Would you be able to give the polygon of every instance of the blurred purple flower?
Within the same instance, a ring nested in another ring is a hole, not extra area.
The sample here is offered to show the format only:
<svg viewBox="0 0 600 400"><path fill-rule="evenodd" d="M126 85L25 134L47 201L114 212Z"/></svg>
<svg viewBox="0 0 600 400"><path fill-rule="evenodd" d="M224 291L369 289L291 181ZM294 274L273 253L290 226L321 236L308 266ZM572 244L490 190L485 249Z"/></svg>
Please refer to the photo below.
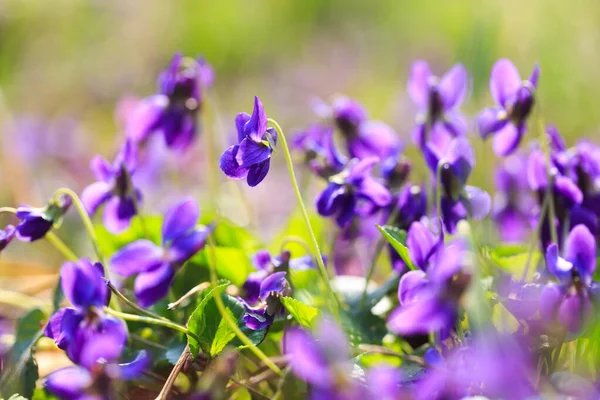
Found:
<svg viewBox="0 0 600 400"><path fill-rule="evenodd" d="M300 132L294 137L293 148L304 152L306 163L312 172L323 178L327 179L331 176L342 171L348 159L338 151L334 142L334 132L332 127L320 124L314 124L309 126L306 130Z"/></svg>
<svg viewBox="0 0 600 400"><path fill-rule="evenodd" d="M44 208L35 208L27 206L21 206L16 211L16 216L22 221L17 225L15 234L18 240L28 242L35 241L42 238L56 225L60 224L64 215L68 210L72 202L71 197L61 195L59 199L52 199Z"/></svg>
<svg viewBox="0 0 600 400"><path fill-rule="evenodd" d="M125 364L116 364L121 354L122 348L119 337L109 334L100 336L96 336L91 339L82 347L81 358L78 362L79 366L66 367L53 372L47 377L44 386L46 390L62 399L69 400L75 399L82 400L102 400L114 398L116 389L112 385L112 380L132 380L142 375L143 371L149 366L149 358L145 351L140 351L135 359Z"/></svg>
<svg viewBox="0 0 600 400"><path fill-rule="evenodd" d="M454 233L458 222L469 215L476 220L484 218L488 213L491 207L491 200L489 195L484 191L478 188L466 185L467 180L475 164L474 153L468 140L464 137L459 137L452 140L444 152L440 152L440 149L430 143L426 143L422 149L428 166L434 173L439 184L436 190L441 190L441 217L448 233Z"/></svg>
<svg viewBox="0 0 600 400"><path fill-rule="evenodd" d="M405 398L402 388L402 374L400 369L385 365L379 365L369 369L366 376L367 386L369 392L368 399L379 400L395 400Z"/></svg>
<svg viewBox="0 0 600 400"><path fill-rule="evenodd" d="M526 158L515 155L512 155L504 159L501 166L496 169L495 180L496 192L494 196L492 218L496 223L499 230L501 239L505 242L519 242L525 239L530 229L530 223L532 216L532 212L535 208L536 204L535 198L532 195L527 182L527 176L523 172L526 167Z"/></svg>
<svg viewBox="0 0 600 400"><path fill-rule="evenodd" d="M378 162L378 158L370 157L357 162L351 161L342 172L329 178L329 184L317 199L317 210L321 216L334 216L338 225L343 228L347 226L355 215L365 216L371 215L382 207L389 205L392 201L392 197L387 188L377 181L371 174L374 164Z"/></svg>
<svg viewBox="0 0 600 400"><path fill-rule="evenodd" d="M5 230L0 230L0 252L5 249L7 245L11 242L14 237L16 232L16 228L12 225L8 224L4 229Z"/></svg>
<svg viewBox="0 0 600 400"><path fill-rule="evenodd" d="M89 214L93 215L100 206L104 204L103 221L107 230L113 234L120 233L128 227L132 218L138 213L136 206L141 200L141 192L132 184L131 177L135 172L137 161L137 150L132 140L127 140L111 165L101 156L94 157L91 162L91 168L97 180L82 191L81 199Z"/></svg>
<svg viewBox="0 0 600 400"><path fill-rule="evenodd" d="M262 104L257 96L255 96L253 112L251 116L245 113L239 113L236 117L236 125L238 137L238 144L229 147L222 155L220 161L220 168L229 178L236 179L246 179L249 186L253 187L258 185L266 176L269 170L271 156L277 142L277 133L275 129L268 127L268 120Z"/></svg>
<svg viewBox="0 0 600 400"><path fill-rule="evenodd" d="M500 156L506 156L515 151L527 129L526 123L535 102L535 96L540 70L537 64L528 80L522 81L518 71L509 59L500 59L495 64L491 72L490 89L492 95L498 107L485 109L479 114L477 122L479 132L483 139L494 134L493 146L494 152Z"/></svg>
<svg viewBox="0 0 600 400"><path fill-rule="evenodd" d="M55 341L56 345L65 351L70 359L76 363L82 362L86 356L85 351L87 345L98 338L111 336L113 345L109 348L96 350L98 351L105 350L111 352L120 353L127 340L127 330L125 324L120 320L110 315L103 314L103 307L108 304L110 295L103 273L103 266L99 263L92 264L88 258L82 258L77 263L67 262L62 266L60 277L63 293L75 308L62 308L53 314L44 330L44 334Z"/></svg>
<svg viewBox="0 0 600 400"><path fill-rule="evenodd" d="M433 75L427 62L420 60L413 62L407 86L407 90L409 95L418 108L417 124L414 128L411 135L413 142L420 147L428 141L443 149L452 138L463 135L467 132L468 126L464 116L460 113L459 109L465 97L468 86L468 75L462 64L456 64L445 74L440 78Z"/></svg>
<svg viewBox="0 0 600 400"><path fill-rule="evenodd" d="M110 260L111 269L120 276L129 277L137 274L134 285L135 296L139 304L144 307L149 307L165 296L168 292L176 272L183 264L204 247L206 240L212 229L212 226L206 226L197 227L200 211L195 199L187 198L168 209L164 217L162 227L162 246L158 246L149 240L143 239L137 240L127 245L115 253Z"/></svg>
<svg viewBox="0 0 600 400"><path fill-rule="evenodd" d="M126 128L127 136L136 142L144 141L153 132L160 131L164 136L165 142L169 148L179 150L185 150L192 144L196 137L198 129L198 116L203 104L204 98L203 90L212 85L214 78L214 72L209 64L202 58L195 59L182 57L181 53L176 53L168 68L161 73L158 79L158 94L146 98L139 102L127 121Z"/></svg>
<svg viewBox="0 0 600 400"><path fill-rule="evenodd" d="M284 337L284 346L285 352L289 359L290 368L295 375L309 383L313 388L311 398L316 399L362 399L364 394L358 383L351 377L353 366L350 360L349 344L343 331L333 322L326 318L322 318L313 336L301 328L291 328L286 331Z"/></svg>
<svg viewBox="0 0 600 400"><path fill-rule="evenodd" d="M559 280L560 284L549 284L543 289L540 300L542 317L548 321L557 321L571 333L577 333L581 332L585 324L590 323L590 319L594 314L594 308L593 301L597 300L597 285L591 280L596 267L596 240L585 225L577 225L570 231L565 243L564 258L560 256L557 244L551 244L546 251L546 262L548 270Z"/></svg>
<svg viewBox="0 0 600 400"><path fill-rule="evenodd" d="M426 271L420 270L410 271L403 275L400 281L398 292L400 306L388 316L388 327L392 332L402 335L428 334L439 331L442 339L446 338L455 325L458 314L460 300L470 281L470 273L468 272L469 254L467 243L461 239L456 239L444 245L442 237L436 240L428 229L416 221L409 232L411 243L407 243L412 261L421 268L426 268Z"/></svg>

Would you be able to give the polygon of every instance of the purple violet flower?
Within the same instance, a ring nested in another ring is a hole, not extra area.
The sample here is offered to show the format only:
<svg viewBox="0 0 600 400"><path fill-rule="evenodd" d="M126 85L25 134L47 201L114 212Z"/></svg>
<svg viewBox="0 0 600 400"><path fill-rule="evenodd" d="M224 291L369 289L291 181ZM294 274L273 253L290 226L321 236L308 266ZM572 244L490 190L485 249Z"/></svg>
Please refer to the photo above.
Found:
<svg viewBox="0 0 600 400"><path fill-rule="evenodd" d="M139 304L144 307L151 306L167 294L176 272L183 264L204 247L207 237L212 230L212 226L206 226L197 227L200 211L195 199L188 198L171 207L165 214L162 227L162 246L158 246L149 240L143 239L128 244L113 255L110 261L111 269L120 276L129 277L137 274L134 285L135 296Z"/></svg>
<svg viewBox="0 0 600 400"><path fill-rule="evenodd" d="M61 195L59 199L52 199L44 208L35 208L27 206L21 206L16 211L16 217L22 221L17 225L15 234L18 240L28 242L35 241L44 237L52 228L60 223L63 217L68 210L72 202L71 197Z"/></svg>
<svg viewBox="0 0 600 400"><path fill-rule="evenodd" d="M44 384L44 388L61 399L70 400L103 400L113 398L115 388L111 386L113 380L132 380L140 376L148 366L150 360L145 351L140 351L134 360L125 364L116 364L122 350L119 337L108 334L100 336L96 336L86 342L82 349L78 366L66 367L53 372L48 376Z"/></svg>
<svg viewBox="0 0 600 400"><path fill-rule="evenodd" d="M253 187L258 185L266 176L269 170L271 156L277 142L277 133L275 129L268 127L268 120L262 104L257 96L255 96L254 109L251 116L245 113L239 113L236 117L236 125L239 143L228 148L221 157L220 162L220 168L229 178L236 179L246 179L249 186Z"/></svg>
<svg viewBox="0 0 600 400"><path fill-rule="evenodd" d="M352 376L353 366L350 361L349 344L343 331L335 323L324 317L318 325L314 335L300 328L290 328L285 332L284 341L285 352L289 358L289 364L293 373L300 378L312 385L312 399L362 399L360 386Z"/></svg>
<svg viewBox="0 0 600 400"><path fill-rule="evenodd" d="M323 178L327 179L331 176L341 172L348 161L346 156L339 153L334 143L334 131L332 127L327 126L320 124L313 124L306 129L295 136L293 146L295 149L303 151L305 155L305 161L308 166L314 173Z"/></svg>
<svg viewBox="0 0 600 400"><path fill-rule="evenodd" d="M411 136L414 143L420 147L425 143L429 141L442 148L454 137L463 135L467 132L468 126L464 116L460 113L459 109L466 95L468 84L468 75L462 64L456 64L445 74L440 78L433 75L427 62L420 60L413 63L407 87L408 94L419 109L417 124L413 130Z"/></svg>
<svg viewBox="0 0 600 400"><path fill-rule="evenodd" d="M372 177L371 172L373 167L379 160L373 156L356 162L356 158L350 162L342 172L329 178L329 184L317 199L317 209L320 215L328 217L334 216L338 225L343 228L347 226L355 215L365 216L370 215L382 207L389 205L392 201L392 197L387 188Z"/></svg>
<svg viewBox="0 0 600 400"><path fill-rule="evenodd" d="M470 281L470 275L467 269L469 260L469 250L466 242L461 239L456 239L444 245L442 236L436 240L428 229L416 221L411 227L407 243L412 261L420 268L427 269L410 271L403 275L400 281L398 291L400 306L389 315L388 322L388 327L391 331L401 335L428 334L434 332L440 332L443 340L454 326L458 315L459 302Z"/></svg>
<svg viewBox="0 0 600 400"><path fill-rule="evenodd" d="M476 220L484 218L488 213L491 207L491 200L489 195L484 191L478 188L466 185L467 180L475 164L474 153L468 140L464 137L459 137L452 140L444 152L440 152L440 149L430 143L426 143L422 148L427 164L436 175L436 181L440 183L436 189L441 191L441 217L448 232L454 233L458 222L469 215Z"/></svg>
<svg viewBox="0 0 600 400"><path fill-rule="evenodd" d="M16 232L16 228L12 225L8 224L4 229L5 230L0 230L0 252L5 249L7 245L11 242L14 237Z"/></svg>
<svg viewBox="0 0 600 400"><path fill-rule="evenodd" d="M214 72L211 66L202 58L195 59L182 57L181 53L176 53L168 68L159 75L158 82L159 93L146 98L139 102L126 124L127 136L136 142L144 141L153 132L160 131L164 136L165 142L170 149L185 150L193 143L197 135L198 127L198 116L202 108L204 97L204 90L212 85L214 78Z"/></svg>
<svg viewBox="0 0 600 400"><path fill-rule="evenodd" d="M494 135L493 146L494 152L500 156L506 156L515 151L527 129L526 123L535 102L535 93L540 72L539 66L535 66L531 75L528 80L522 81L518 71L509 59L500 59L495 64L491 72L490 89L492 96L497 103L497 107L484 109L478 116L477 124L480 135L485 139L490 135Z"/></svg>
<svg viewBox="0 0 600 400"><path fill-rule="evenodd" d="M594 314L594 302L597 296L597 285L591 280L596 267L596 240L587 227L583 225L576 225L570 232L566 239L563 258L560 256L557 244L551 244L546 251L546 262L548 269L558 280L560 284L549 284L543 289L540 300L542 316L548 321L557 321L570 332L575 334L581 332Z"/></svg>
<svg viewBox="0 0 600 400"><path fill-rule="evenodd" d="M63 264L60 274L62 289L65 296L75 308L61 308L51 316L44 331L45 336L53 339L58 347L64 350L70 359L77 364L86 357L85 351L87 344L91 341L101 337L108 336L112 338L113 347L105 350L120 353L127 340L127 330L125 324L120 320L110 315L104 314L103 307L108 304L110 293L104 277L103 266L99 263L92 264L88 258L82 258L77 263L67 262Z"/></svg>
<svg viewBox="0 0 600 400"><path fill-rule="evenodd" d="M502 165L496 170L495 179L496 192L494 197L492 217L496 223L499 230L501 239L505 242L520 242L526 239L527 235L531 228L530 224L532 213L536 205L536 200L532 195L527 182L527 176L523 172L526 168L526 159L516 155L511 155L503 160Z"/></svg>
<svg viewBox="0 0 600 400"><path fill-rule="evenodd" d="M138 213L136 206L141 200L141 193L132 183L131 178L135 171L137 160L137 151L134 144L131 140L127 140L116 157L112 166L101 156L94 157L91 162L91 168L97 180L82 191L81 199L88 213L92 216L100 206L104 204L103 221L107 230L114 234L120 233L128 227L132 218Z"/></svg>

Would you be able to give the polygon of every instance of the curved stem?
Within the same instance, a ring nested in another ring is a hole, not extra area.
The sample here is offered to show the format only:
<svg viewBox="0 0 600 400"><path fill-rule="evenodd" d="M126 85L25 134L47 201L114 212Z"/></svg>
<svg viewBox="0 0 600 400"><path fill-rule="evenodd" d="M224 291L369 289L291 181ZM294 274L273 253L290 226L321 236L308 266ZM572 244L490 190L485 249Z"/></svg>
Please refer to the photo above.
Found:
<svg viewBox="0 0 600 400"><path fill-rule="evenodd" d="M290 235L292 236L286 236L283 240L280 246L280 253L284 253L283 252L288 244L296 244L300 246L305 250L307 254L313 257L315 257L312 250L311 250L309 244L301 238L296 236Z"/></svg>
<svg viewBox="0 0 600 400"><path fill-rule="evenodd" d="M137 315L125 313L112 309L108 307L104 307L103 309L105 313L127 321L140 322L149 324L154 325L166 327L180 332L190 336L199 341L201 340L193 333L183 326L177 324L165 319L160 319Z"/></svg>
<svg viewBox="0 0 600 400"><path fill-rule="evenodd" d="M168 304L168 310L172 310L176 308L184 301L190 297L194 294L198 292L204 291L206 289L210 286L210 282L202 282L191 289L185 294L180 298L174 302Z"/></svg>
<svg viewBox="0 0 600 400"><path fill-rule="evenodd" d="M109 281L107 285L113 294L120 300L141 314L145 315L148 317L165 321L170 321L166 318L152 312L142 308L129 299L124 295Z"/></svg>
<svg viewBox="0 0 600 400"><path fill-rule="evenodd" d="M183 368L187 360L190 359L191 355L188 344L184 349L178 360L174 366L158 396L157 396L156 400L160 400L167 399L170 392L174 384L177 377Z"/></svg>
<svg viewBox="0 0 600 400"><path fill-rule="evenodd" d="M61 188L56 191L54 196L63 195L67 196L71 198L89 235L97 258L98 260L104 267L106 270L105 262L104 258L99 248L97 238L94 227L85 208L77 194L69 188Z"/></svg>
<svg viewBox="0 0 600 400"><path fill-rule="evenodd" d="M213 298L218 309L222 317L239 339L245 345L270 369L279 376L282 376L282 371L245 335L233 320L227 311L221 297L221 293L213 293ZM214 242L211 234L207 239L207 244L209 248L209 262L211 282L214 287L218 287L216 267L216 259L214 249Z"/></svg>
<svg viewBox="0 0 600 400"><path fill-rule="evenodd" d="M294 171L292 157L284 134L282 129L277 122L269 118L268 121L276 130L283 149L290 178L298 204L300 209L311 240L311 243L316 253L316 257L318 266L327 290L330 301L330 307L333 315L339 322L339 306L331 285L319 246L311 224L309 216L303 201L302 197Z"/></svg>

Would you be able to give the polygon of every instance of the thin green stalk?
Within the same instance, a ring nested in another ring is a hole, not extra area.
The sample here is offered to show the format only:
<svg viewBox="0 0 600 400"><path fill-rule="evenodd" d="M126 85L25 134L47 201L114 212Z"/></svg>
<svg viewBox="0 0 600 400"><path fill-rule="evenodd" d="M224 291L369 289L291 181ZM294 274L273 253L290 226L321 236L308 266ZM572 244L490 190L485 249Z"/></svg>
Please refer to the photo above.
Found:
<svg viewBox="0 0 600 400"><path fill-rule="evenodd" d="M138 322L154 325L166 327L180 332L190 336L199 341L201 339L195 334L183 326L170 321L165 319L160 319L137 315L125 313L112 309L108 307L104 307L103 309L105 313L127 321Z"/></svg>
<svg viewBox="0 0 600 400"><path fill-rule="evenodd" d="M169 321L168 319L152 312L143 308L142 308L129 299L124 295L109 281L107 285L113 294L120 300L135 310L139 313L151 318L158 319L165 321Z"/></svg>
<svg viewBox="0 0 600 400"><path fill-rule="evenodd" d="M213 296L217 307L222 317L239 339L245 345L270 369L279 376L282 376L282 371L245 335L233 320L227 311L224 304L220 293L215 293ZM216 267L216 259L214 249L214 242L211 234L207 239L207 243L209 250L209 264L211 282L214 287L218 287Z"/></svg>
<svg viewBox="0 0 600 400"><path fill-rule="evenodd" d="M29 296L18 292L8 290L0 289L0 303L13 306L21 309L28 310L36 308L39 308L47 312L51 309L50 305L46 302L38 298Z"/></svg>
<svg viewBox="0 0 600 400"><path fill-rule="evenodd" d="M106 268L104 258L99 248L97 238L94 227L84 206L79 197L75 192L68 188L61 188L56 191L54 196L63 195L70 197L72 199L73 203L77 209L81 219L89 235L97 258L100 263Z"/></svg>
<svg viewBox="0 0 600 400"><path fill-rule="evenodd" d="M300 208L301 212L311 240L311 243L316 252L317 263L328 293L327 294L330 300L330 307L333 315L339 322L339 307L336 296L333 291L318 243L312 227L308 213L304 204L300 190L294 171L292 157L284 134L282 129L276 121L269 119L268 121L276 130L283 149L290 178L298 204Z"/></svg>

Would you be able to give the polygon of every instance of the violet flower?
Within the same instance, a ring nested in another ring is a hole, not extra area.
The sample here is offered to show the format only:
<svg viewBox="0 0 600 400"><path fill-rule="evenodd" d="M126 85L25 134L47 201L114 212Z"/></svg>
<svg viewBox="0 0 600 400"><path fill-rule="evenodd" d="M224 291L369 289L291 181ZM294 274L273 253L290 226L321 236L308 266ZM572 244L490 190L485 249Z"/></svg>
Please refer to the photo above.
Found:
<svg viewBox="0 0 600 400"><path fill-rule="evenodd" d="M357 162L351 161L343 172L330 177L328 185L317 199L317 209L320 215L328 217L334 216L339 227L346 227L355 215L366 216L372 214L380 208L388 205L393 201L388 189L371 176L371 171L378 158L370 157Z"/></svg>
<svg viewBox="0 0 600 400"><path fill-rule="evenodd" d="M120 338L108 334L91 338L82 348L79 366L73 366L60 369L53 372L45 379L44 386L47 391L64 400L102 400L116 398L115 389L112 384L114 380L128 381L140 377L149 364L149 358L144 350L139 352L135 359L128 363L122 364L117 363L122 351Z"/></svg>
<svg viewBox="0 0 600 400"><path fill-rule="evenodd" d="M411 136L414 143L420 147L426 142L431 142L443 149L452 138L463 135L467 132L468 126L466 120L459 110L467 92L468 80L467 72L462 64L456 64L445 74L440 78L433 75L427 62L420 60L413 63L407 87L408 94L419 109L419 113L417 117L417 124L413 130Z"/></svg>
<svg viewBox="0 0 600 400"><path fill-rule="evenodd" d="M280 300L281 296L289 296L291 293L291 289L286 277L287 272L282 271L276 272L269 275L260 282L258 294L258 300L262 303L257 307L246 307L247 311L243 318L246 325L253 330L259 330L264 329L272 325L277 315L281 314L284 310Z"/></svg>
<svg viewBox="0 0 600 400"><path fill-rule="evenodd" d="M509 59L500 59L495 64L491 72L490 89L492 95L498 107L485 109L479 114L477 122L479 132L483 139L494 134L493 145L494 152L500 156L506 156L515 151L527 129L526 123L535 102L535 96L540 70L537 64L528 80L522 81L518 71Z"/></svg>
<svg viewBox="0 0 600 400"><path fill-rule="evenodd" d="M367 113L363 106L355 100L346 97L340 96L333 100L331 107L323 103L319 103L317 112L328 119L332 120L335 126L343 136L348 154L353 158L379 157L380 159L384 159L402 150L403 145L399 138L393 129L381 121L369 120Z"/></svg>
<svg viewBox="0 0 600 400"><path fill-rule="evenodd" d="M407 243L412 261L420 268L426 269L410 271L403 275L400 281L398 291L400 306L390 314L387 325L392 332L403 335L428 334L434 332L440 332L441 338L447 337L457 320L460 299L465 291L470 281L469 264L469 253L467 243L461 239L456 239L444 245L442 236L436 240L428 229L418 222L414 222L409 231L409 239Z"/></svg>
<svg viewBox="0 0 600 400"><path fill-rule="evenodd" d="M430 168L436 175L436 179L439 184L437 190L441 190L441 217L448 232L454 233L458 222L469 215L476 220L484 218L489 212L491 205L490 196L484 191L478 188L466 185L469 176L475 164L474 154L469 142L465 137L459 137L452 140L444 152L440 152L439 148L431 143L425 144L422 149L427 163Z"/></svg>
<svg viewBox="0 0 600 400"><path fill-rule="evenodd" d="M12 225L8 224L3 230L0 230L0 252L5 249L7 245L11 242L14 237L16 232L16 228Z"/></svg>
<svg viewBox="0 0 600 400"><path fill-rule="evenodd" d="M253 187L258 185L266 176L269 170L271 156L277 142L277 133L275 129L268 127L268 120L262 104L257 96L255 96L254 107L253 112L251 116L245 113L239 113L236 117L236 125L238 137L238 144L229 147L222 155L220 161L220 168L229 178L236 179L246 179L249 186Z"/></svg>
<svg viewBox="0 0 600 400"><path fill-rule="evenodd" d="M367 386L369 392L367 398L375 400L395 400L409 397L404 392L402 386L402 374L399 368L396 368L382 364L369 369L366 376Z"/></svg>
<svg viewBox="0 0 600 400"><path fill-rule="evenodd" d="M166 213L162 225L162 246L158 246L149 240L143 239L137 240L127 245L115 253L110 260L111 269L120 276L129 277L137 274L134 284L134 293L139 304L144 307L151 306L167 294L176 272L183 264L204 247L207 238L213 227L197 227L200 211L195 199L188 198L171 207Z"/></svg>
<svg viewBox="0 0 600 400"><path fill-rule="evenodd" d="M540 300L542 317L548 321L557 321L571 333L580 333L593 315L594 306L593 302L597 300L597 285L591 280L596 267L596 239L584 225L577 225L570 232L566 239L563 257L559 256L559 250L557 244L551 244L546 251L546 262L548 269L558 280L560 284L550 284L543 289Z"/></svg>
<svg viewBox="0 0 600 400"><path fill-rule="evenodd" d="M353 365L350 361L349 344L343 331L335 323L324 317L318 325L314 335L300 328L290 328L285 332L284 341L285 352L289 359L289 366L295 375L309 383L312 387L312 399L357 399L361 398L361 388L356 380L352 378Z"/></svg>
<svg viewBox="0 0 600 400"><path fill-rule="evenodd" d="M164 136L165 142L170 149L185 150L192 144L196 137L199 129L198 124L198 117L204 101L204 90L212 85L214 78L214 72L211 66L202 58L195 59L182 57L181 53L176 53L168 68L159 75L158 82L158 94L143 99L136 107L126 125L127 136L136 142L144 141L151 133L160 131Z"/></svg>
<svg viewBox="0 0 600 400"><path fill-rule="evenodd" d="M28 242L35 241L42 238L55 226L60 224L65 214L68 210L72 202L71 198L67 196L61 196L57 199L52 199L44 208L35 208L27 206L21 206L16 211L16 217L22 221L17 225L15 234L18 240Z"/></svg>
<svg viewBox="0 0 600 400"><path fill-rule="evenodd" d="M63 264L60 274L62 290L65 296L75 308L62 308L52 315L44 331L45 336L53 339L58 347L66 351L67 356L74 362L79 363L86 356L85 352L86 345L97 338L111 335L113 342L113 348L114 352L120 352L127 340L127 330L125 324L120 320L110 315L104 314L103 307L108 304L110 294L104 277L103 266L99 263L92 264L88 258L82 258L77 263L67 262Z"/></svg>
<svg viewBox="0 0 600 400"><path fill-rule="evenodd" d="M520 242L526 239L527 235L530 230L532 212L535 208L536 202L530 191L526 176L523 172L526 168L526 159L515 155L511 155L505 159L500 167L496 170L495 179L496 192L493 201L493 207L492 218L496 223L499 230L501 239L505 242Z"/></svg>
<svg viewBox="0 0 600 400"><path fill-rule="evenodd" d="M131 140L127 140L111 165L101 156L94 157L91 162L91 168L97 180L82 191L81 199L88 213L92 216L102 204L104 205L103 216L103 221L107 230L114 234L120 233L128 227L132 218L138 213L136 206L141 200L141 193L132 183L131 178L135 171L137 160L137 151L134 144Z"/></svg>
<svg viewBox="0 0 600 400"><path fill-rule="evenodd" d="M334 132L332 127L319 124L315 124L308 127L306 130L299 133L294 137L293 148L303 151L305 156L305 162L312 172L323 178L327 179L332 176L342 171L347 162L347 158L338 151L334 143Z"/></svg>

